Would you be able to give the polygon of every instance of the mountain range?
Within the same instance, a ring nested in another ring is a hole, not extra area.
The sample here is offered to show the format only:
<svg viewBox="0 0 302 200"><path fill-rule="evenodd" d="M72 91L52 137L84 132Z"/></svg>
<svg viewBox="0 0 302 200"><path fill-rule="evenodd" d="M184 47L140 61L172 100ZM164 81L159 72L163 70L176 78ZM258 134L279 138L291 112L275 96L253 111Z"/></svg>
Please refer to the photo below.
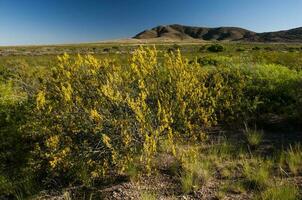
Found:
<svg viewBox="0 0 302 200"><path fill-rule="evenodd" d="M193 40L216 41L235 41L258 42L298 42L296 43L302 42L302 27L293 29L280 31L272 32L257 33L249 30L237 27L223 27L213 28L201 27L187 26L176 24L171 25L159 26L139 33L132 38L136 39L140 39L179 40Z"/></svg>

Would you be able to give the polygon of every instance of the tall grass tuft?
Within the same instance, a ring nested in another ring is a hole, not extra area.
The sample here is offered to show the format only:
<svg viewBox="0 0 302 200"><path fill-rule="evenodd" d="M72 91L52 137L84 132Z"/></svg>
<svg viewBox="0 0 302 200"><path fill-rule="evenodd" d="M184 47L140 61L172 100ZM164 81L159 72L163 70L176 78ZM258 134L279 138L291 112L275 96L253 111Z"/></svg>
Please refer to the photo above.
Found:
<svg viewBox="0 0 302 200"><path fill-rule="evenodd" d="M199 150L193 147L189 147L188 149L184 149L180 154L181 160L181 165L182 171L180 175L180 180L182 188L183 193L189 193L198 189L210 179L211 175L211 165L210 160L200 156L198 151Z"/></svg>
<svg viewBox="0 0 302 200"><path fill-rule="evenodd" d="M264 200L298 200L300 197L299 192L299 188L298 188L294 185L288 184L284 184L279 186L274 186L269 188L262 193L261 194L259 198L259 199Z"/></svg>
<svg viewBox="0 0 302 200"><path fill-rule="evenodd" d="M282 154L281 159L281 164L286 165L292 174L297 175L302 172L302 151L300 143L295 145L290 147L286 152Z"/></svg>
<svg viewBox="0 0 302 200"><path fill-rule="evenodd" d="M270 183L270 171L272 166L272 162L268 160L264 161L260 159L255 158L250 161L245 161L243 165L243 175L245 178L245 184L248 189L252 189L261 190L265 189Z"/></svg>
<svg viewBox="0 0 302 200"><path fill-rule="evenodd" d="M264 133L263 135L263 131L258 130L255 128L256 129L251 129L246 126L245 127L245 131L244 131L246 139L249 145L253 148L257 147L258 146L259 146L263 139Z"/></svg>

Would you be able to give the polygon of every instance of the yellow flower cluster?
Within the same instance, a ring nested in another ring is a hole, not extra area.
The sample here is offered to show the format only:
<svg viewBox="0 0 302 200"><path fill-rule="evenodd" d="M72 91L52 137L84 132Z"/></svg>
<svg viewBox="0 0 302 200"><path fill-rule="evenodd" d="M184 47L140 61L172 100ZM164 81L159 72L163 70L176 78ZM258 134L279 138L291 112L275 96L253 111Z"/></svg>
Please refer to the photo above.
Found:
<svg viewBox="0 0 302 200"><path fill-rule="evenodd" d="M41 91L38 92L36 99L37 104L37 108L39 109L43 108L46 102L45 97L45 92L41 90Z"/></svg>

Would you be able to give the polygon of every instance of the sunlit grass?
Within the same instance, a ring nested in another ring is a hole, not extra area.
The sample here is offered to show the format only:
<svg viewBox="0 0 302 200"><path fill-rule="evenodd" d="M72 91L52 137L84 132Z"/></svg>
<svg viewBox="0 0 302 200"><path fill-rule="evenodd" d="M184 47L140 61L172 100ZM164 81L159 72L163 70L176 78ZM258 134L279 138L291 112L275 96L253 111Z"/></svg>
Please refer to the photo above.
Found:
<svg viewBox="0 0 302 200"><path fill-rule="evenodd" d="M263 131L258 130L255 128L256 129L251 129L246 126L245 129L245 133L244 131L246 139L249 145L254 148L255 147L257 147L262 142L264 134L263 135Z"/></svg>
<svg viewBox="0 0 302 200"><path fill-rule="evenodd" d="M283 184L270 187L259 195L261 196L257 198L260 200L298 200L300 196L300 192L298 187L292 184L286 183L287 184Z"/></svg>
<svg viewBox="0 0 302 200"><path fill-rule="evenodd" d="M299 144L295 144L297 145L292 146L291 145L287 151L282 153L281 156L280 162L281 166L283 166L288 167L289 171L295 175L297 175L301 173L302 171L302 152L301 145Z"/></svg>

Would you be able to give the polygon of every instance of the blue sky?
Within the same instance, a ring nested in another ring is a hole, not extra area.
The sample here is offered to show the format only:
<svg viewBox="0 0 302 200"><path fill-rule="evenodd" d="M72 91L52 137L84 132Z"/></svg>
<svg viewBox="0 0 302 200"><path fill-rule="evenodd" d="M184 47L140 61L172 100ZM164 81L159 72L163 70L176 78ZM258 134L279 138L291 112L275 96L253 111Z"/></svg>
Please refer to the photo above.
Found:
<svg viewBox="0 0 302 200"><path fill-rule="evenodd" d="M167 24L178 24L213 27L224 26L236 26L246 28L258 32L272 31L284 29L288 29L302 26L302 0L0 0L0 45L43 44L68 43L91 42L110 39L125 38L130 37L141 31L158 25Z"/></svg>

